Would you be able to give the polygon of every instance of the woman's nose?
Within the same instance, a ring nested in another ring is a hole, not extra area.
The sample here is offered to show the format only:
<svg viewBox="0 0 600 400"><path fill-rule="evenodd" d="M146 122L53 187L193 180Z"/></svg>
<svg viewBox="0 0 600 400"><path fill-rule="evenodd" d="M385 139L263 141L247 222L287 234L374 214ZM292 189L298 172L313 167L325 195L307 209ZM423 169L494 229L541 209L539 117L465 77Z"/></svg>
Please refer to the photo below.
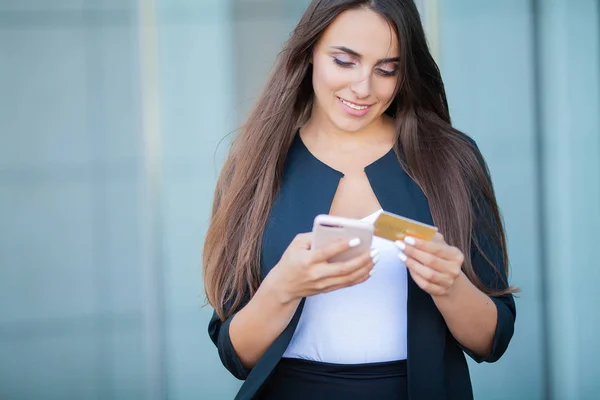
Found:
<svg viewBox="0 0 600 400"><path fill-rule="evenodd" d="M358 98L365 98L369 96L370 95L371 87L371 81L370 76L366 76L368 77L362 77L356 82L351 85L351 89Z"/></svg>

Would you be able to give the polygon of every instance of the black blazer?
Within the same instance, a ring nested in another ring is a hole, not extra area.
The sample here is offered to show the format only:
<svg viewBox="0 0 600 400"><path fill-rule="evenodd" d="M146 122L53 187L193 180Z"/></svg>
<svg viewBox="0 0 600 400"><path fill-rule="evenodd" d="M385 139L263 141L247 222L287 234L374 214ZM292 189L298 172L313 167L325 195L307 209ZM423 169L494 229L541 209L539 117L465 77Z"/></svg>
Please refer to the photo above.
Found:
<svg viewBox="0 0 600 400"><path fill-rule="evenodd" d="M407 335L408 355L408 386L410 398L419 400L428 399L472 399L473 395L467 363L463 351L479 362L493 362L499 359L507 348L513 334L516 311L512 294L492 298L498 310L498 320L491 353L485 357L480 357L458 344L448 329L431 296L419 288L408 274L408 331ZM287 157L281 186L268 220L262 241L261 270L263 279L278 261L296 234L311 231L315 215L328 213L342 174L320 161L311 154L297 134ZM393 150L365 168L366 175L379 202L384 210L429 224L433 223L427 199L416 183L402 169ZM209 324L209 335L217 347L223 365L237 378L245 381L234 399L239 400L251 399L259 390L281 358L291 339L303 309L303 299L290 323L266 351L258 362L251 370L244 368L233 347L229 335L229 325L233 316L223 322L214 314ZM475 231L486 255L503 271L503 262L501 250L489 240L489 236L481 234L486 223L492 223L492 219L485 213L477 219ZM502 288L507 287L496 275L479 251L472 248L472 261L478 276L487 287ZM476 154L481 157L475 145Z"/></svg>

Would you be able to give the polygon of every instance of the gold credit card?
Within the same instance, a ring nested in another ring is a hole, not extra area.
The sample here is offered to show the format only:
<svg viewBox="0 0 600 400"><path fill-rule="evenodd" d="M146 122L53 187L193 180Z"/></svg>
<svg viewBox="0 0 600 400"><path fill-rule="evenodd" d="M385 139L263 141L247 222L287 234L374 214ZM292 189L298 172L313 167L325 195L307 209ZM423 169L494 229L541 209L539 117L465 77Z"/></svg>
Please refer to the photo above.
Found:
<svg viewBox="0 0 600 400"><path fill-rule="evenodd" d="M427 224L416 221L387 212L383 211L376 220L374 224L374 235L391 241L402 240L407 236L409 236L428 241L432 240L434 236L437 232L438 228Z"/></svg>

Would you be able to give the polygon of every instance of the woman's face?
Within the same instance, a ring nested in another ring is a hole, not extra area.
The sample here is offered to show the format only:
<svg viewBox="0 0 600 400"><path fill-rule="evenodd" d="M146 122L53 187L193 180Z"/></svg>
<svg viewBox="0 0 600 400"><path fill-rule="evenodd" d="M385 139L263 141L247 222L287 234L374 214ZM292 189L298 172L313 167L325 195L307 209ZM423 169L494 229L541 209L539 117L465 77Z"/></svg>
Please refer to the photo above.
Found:
<svg viewBox="0 0 600 400"><path fill-rule="evenodd" d="M313 109L313 117L327 120L340 130L350 132L356 132L379 120L393 99L399 74L399 44L395 31L387 21L371 10L363 8L346 11L339 15L324 33L314 49L313 58L313 86L315 94L315 103Z"/></svg>

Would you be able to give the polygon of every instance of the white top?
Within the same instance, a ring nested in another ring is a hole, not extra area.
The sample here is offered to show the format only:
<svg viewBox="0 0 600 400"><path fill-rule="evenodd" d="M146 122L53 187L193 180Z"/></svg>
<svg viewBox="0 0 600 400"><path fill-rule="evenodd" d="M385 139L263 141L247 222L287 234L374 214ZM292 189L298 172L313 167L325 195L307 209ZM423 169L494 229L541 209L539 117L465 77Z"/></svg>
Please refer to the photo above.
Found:
<svg viewBox="0 0 600 400"><path fill-rule="evenodd" d="M366 281L357 285L306 298L305 304L298 325L283 357L304 359L321 362L343 364L357 364L403 360L407 358L407 268L398 256L399 251L395 244L391 241L374 236L372 246L379 250L380 258L375 267L375 273ZM364 219L374 222L381 210Z"/></svg>

